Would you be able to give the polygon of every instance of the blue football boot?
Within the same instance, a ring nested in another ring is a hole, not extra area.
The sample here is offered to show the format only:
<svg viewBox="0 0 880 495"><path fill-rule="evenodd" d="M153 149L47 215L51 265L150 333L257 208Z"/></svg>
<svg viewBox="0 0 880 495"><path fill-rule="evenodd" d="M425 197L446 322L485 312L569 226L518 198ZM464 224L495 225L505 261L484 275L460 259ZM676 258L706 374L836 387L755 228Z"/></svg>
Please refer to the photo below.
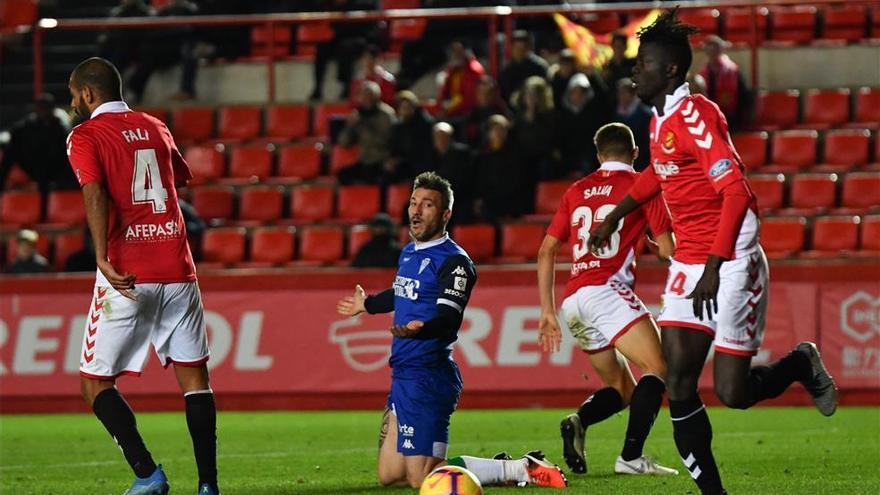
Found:
<svg viewBox="0 0 880 495"><path fill-rule="evenodd" d="M221 495L219 491L215 491L208 483L203 483L199 485L198 495Z"/></svg>
<svg viewBox="0 0 880 495"><path fill-rule="evenodd" d="M136 478L132 486L122 495L166 495L169 491L169 486L167 478L160 464L153 473L147 478Z"/></svg>

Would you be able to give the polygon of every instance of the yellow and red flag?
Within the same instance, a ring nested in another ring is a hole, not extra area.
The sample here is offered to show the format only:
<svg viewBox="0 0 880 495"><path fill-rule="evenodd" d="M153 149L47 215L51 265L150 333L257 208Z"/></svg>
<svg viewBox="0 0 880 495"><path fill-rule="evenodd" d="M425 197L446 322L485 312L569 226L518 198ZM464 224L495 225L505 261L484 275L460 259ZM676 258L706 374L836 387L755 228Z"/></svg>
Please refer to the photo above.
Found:
<svg viewBox="0 0 880 495"><path fill-rule="evenodd" d="M567 47L573 51L579 64L591 66L598 68L602 67L612 55L611 45L611 33L603 34L594 34L589 29L570 20L561 14L555 13L554 19L559 27ZM652 24L662 12L658 9L653 9L643 16L634 19L616 31L625 34L630 40L626 54L627 57L634 58L637 54L639 44L636 36L639 30Z"/></svg>

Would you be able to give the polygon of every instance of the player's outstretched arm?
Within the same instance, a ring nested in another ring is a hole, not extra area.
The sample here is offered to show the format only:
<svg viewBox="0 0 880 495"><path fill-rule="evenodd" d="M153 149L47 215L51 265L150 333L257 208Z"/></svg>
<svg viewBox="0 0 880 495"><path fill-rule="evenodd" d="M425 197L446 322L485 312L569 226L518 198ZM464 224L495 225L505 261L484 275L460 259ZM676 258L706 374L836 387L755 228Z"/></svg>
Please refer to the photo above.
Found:
<svg viewBox="0 0 880 495"><path fill-rule="evenodd" d="M546 235L539 250L537 262L539 292L541 308L539 323L539 343L545 352L555 352L559 350L561 341L561 331L557 319L554 289L555 283L555 259L562 242L554 236Z"/></svg>
<svg viewBox="0 0 880 495"><path fill-rule="evenodd" d="M131 299L137 299L132 292L136 278L134 274L127 273L119 274L113 265L109 262L107 252L108 199L106 190L98 182L89 182L82 187L87 220L94 245L97 266L110 284L115 289L122 295Z"/></svg>
<svg viewBox="0 0 880 495"><path fill-rule="evenodd" d="M366 311L365 305L366 295L364 289L359 285L357 285L353 295L344 297L337 302L337 312L342 315L352 317L357 315Z"/></svg>

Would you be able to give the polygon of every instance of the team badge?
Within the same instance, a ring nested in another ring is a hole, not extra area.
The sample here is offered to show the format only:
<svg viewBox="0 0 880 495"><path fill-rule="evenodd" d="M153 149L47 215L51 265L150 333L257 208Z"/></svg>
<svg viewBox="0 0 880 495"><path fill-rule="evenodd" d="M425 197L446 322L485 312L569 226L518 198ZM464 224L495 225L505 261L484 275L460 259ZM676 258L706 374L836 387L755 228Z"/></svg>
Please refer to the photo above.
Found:
<svg viewBox="0 0 880 495"><path fill-rule="evenodd" d="M669 131L666 135L663 141L662 146L663 151L667 153L671 153L675 151L675 137L673 132Z"/></svg>
<svg viewBox="0 0 880 495"><path fill-rule="evenodd" d="M421 274L430 263L430 258L424 258L421 262L421 264L418 273Z"/></svg>

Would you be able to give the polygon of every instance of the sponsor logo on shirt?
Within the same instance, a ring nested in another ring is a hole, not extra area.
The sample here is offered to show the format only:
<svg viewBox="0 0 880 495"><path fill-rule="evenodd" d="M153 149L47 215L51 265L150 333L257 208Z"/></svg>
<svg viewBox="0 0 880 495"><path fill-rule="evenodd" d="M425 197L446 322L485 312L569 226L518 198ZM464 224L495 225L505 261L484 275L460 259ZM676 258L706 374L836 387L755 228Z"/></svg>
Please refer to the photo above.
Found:
<svg viewBox="0 0 880 495"><path fill-rule="evenodd" d="M453 270L452 274L458 276L467 276L467 273L462 266L458 266Z"/></svg>
<svg viewBox="0 0 880 495"><path fill-rule="evenodd" d="M716 182L731 172L732 161L728 159L720 159L712 165L709 171L710 178L711 176Z"/></svg>
<svg viewBox="0 0 880 495"><path fill-rule="evenodd" d="M655 173L663 179L669 178L668 176L677 174L679 171L679 166L673 163L664 163L654 162L653 166Z"/></svg>
<svg viewBox="0 0 880 495"><path fill-rule="evenodd" d="M393 285L395 296L411 300L417 300L418 298L417 290L420 286L420 281L418 280L400 276L397 276Z"/></svg>
<svg viewBox="0 0 880 495"><path fill-rule="evenodd" d="M464 297L463 293L453 289L445 289L444 292L445 295L450 295L455 297L460 298Z"/></svg>
<svg viewBox="0 0 880 495"><path fill-rule="evenodd" d="M576 276L581 272L595 268L601 268L601 260L592 260L588 262L579 262L572 265L571 272L571 276Z"/></svg>
<svg viewBox="0 0 880 495"><path fill-rule="evenodd" d="M594 196L600 196L598 195L606 196L610 195L613 189L613 185L604 185L600 186L593 186L583 191L583 198L588 199Z"/></svg>
<svg viewBox="0 0 880 495"><path fill-rule="evenodd" d="M399 426L399 431L402 437L413 437L414 435L414 428L415 427L404 424L400 425Z"/></svg>
<svg viewBox="0 0 880 495"><path fill-rule="evenodd" d="M125 241L131 242L142 241L159 241L184 237L182 226L174 221L169 221L161 224L132 224L127 227L125 235Z"/></svg>
<svg viewBox="0 0 880 495"><path fill-rule="evenodd" d="M414 447L410 439L405 439L402 445L403 448L406 449L414 449Z"/></svg>
<svg viewBox="0 0 880 495"><path fill-rule="evenodd" d="M467 279L466 277L455 277L454 280L453 286L455 290L460 291L466 291Z"/></svg>

